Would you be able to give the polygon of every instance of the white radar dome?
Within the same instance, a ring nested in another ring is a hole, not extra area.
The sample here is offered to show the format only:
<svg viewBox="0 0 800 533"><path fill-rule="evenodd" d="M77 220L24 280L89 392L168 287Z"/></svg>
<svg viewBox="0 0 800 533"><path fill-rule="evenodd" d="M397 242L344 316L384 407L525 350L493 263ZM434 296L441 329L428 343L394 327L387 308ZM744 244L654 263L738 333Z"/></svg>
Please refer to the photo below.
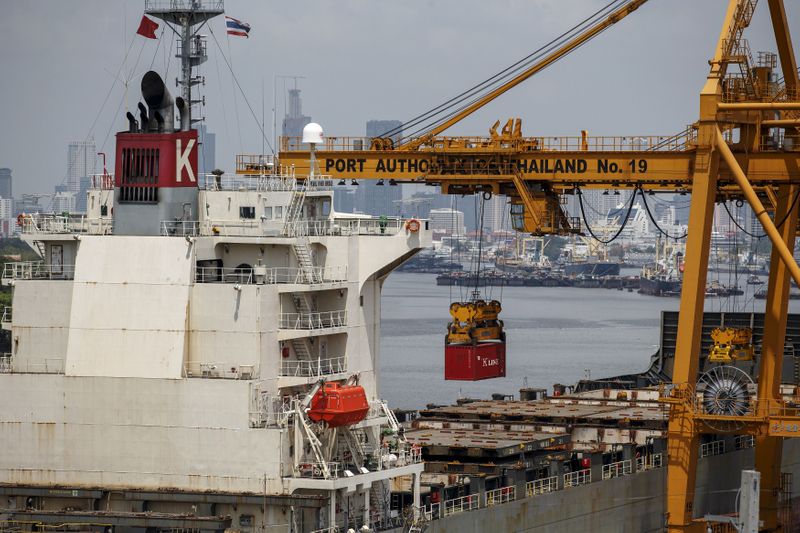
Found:
<svg viewBox="0 0 800 533"><path fill-rule="evenodd" d="M313 122L308 124L303 128L302 139L302 143L309 143L318 144L324 142L324 135L322 127L318 124Z"/></svg>

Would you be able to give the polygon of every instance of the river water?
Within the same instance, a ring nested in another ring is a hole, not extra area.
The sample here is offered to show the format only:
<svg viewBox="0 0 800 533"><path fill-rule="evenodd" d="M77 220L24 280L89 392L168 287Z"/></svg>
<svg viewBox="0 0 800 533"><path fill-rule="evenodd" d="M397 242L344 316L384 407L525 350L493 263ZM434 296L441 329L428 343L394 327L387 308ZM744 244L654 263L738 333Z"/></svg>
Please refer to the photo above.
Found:
<svg viewBox="0 0 800 533"><path fill-rule="evenodd" d="M648 366L649 358L657 350L661 310L678 310L679 298L645 296L634 292L603 289L528 287L505 287L502 291L496 287L483 297L500 299L507 337L507 377L476 382L444 381L444 340L450 302L469 297L463 289L435 285L435 275L393 272L383 286L380 367L380 394L393 407L420 408L429 403L451 404L459 397L489 397L492 393L517 394L526 377L530 387L551 387L555 383L572 384L587 375L597 378L644 371ZM755 287L745 285L745 275L739 279L739 287L748 291L745 296L706 299L706 309L710 311L763 311L765 301L751 298ZM800 312L800 301L794 300L790 307L793 312ZM720 282L728 284L729 274L718 274Z"/></svg>

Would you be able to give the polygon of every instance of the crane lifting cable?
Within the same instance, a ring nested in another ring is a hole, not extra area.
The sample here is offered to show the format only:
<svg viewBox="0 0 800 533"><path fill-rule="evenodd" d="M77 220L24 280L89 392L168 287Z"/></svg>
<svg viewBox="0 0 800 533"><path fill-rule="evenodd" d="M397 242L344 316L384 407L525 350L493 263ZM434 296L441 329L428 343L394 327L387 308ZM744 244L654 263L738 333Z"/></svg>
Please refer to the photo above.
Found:
<svg viewBox="0 0 800 533"><path fill-rule="evenodd" d="M578 197L581 214L585 227L593 238L603 244L609 244L619 237L629 221L636 195L636 188L632 193L629 200L626 214L617 232L608 240L601 239L592 229L588 222L583 201L581 188L576 188Z"/></svg>
<svg viewBox="0 0 800 533"><path fill-rule="evenodd" d="M683 235L679 236L675 236L671 235L660 227L657 221L652 213L648 204L646 195L643 190L640 189L639 192L641 193L645 210L649 218L657 230L665 237L669 239L680 240L686 238L688 234L688 229Z"/></svg>

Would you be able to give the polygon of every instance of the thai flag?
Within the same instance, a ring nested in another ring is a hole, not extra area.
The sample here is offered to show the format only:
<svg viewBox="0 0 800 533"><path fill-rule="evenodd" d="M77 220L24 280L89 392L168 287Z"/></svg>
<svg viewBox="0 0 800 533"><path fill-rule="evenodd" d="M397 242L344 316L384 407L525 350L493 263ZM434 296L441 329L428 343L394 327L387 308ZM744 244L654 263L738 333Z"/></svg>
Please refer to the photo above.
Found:
<svg viewBox="0 0 800 533"><path fill-rule="evenodd" d="M248 34L251 28L250 25L237 19L225 15L227 30L227 34L230 35L243 36L249 38Z"/></svg>

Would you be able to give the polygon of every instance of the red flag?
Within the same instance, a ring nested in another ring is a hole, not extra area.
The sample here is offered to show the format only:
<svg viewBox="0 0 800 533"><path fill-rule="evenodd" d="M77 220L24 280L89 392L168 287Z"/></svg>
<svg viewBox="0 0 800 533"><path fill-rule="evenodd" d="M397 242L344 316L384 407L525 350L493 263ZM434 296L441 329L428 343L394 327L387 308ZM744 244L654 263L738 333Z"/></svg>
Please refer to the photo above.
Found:
<svg viewBox="0 0 800 533"><path fill-rule="evenodd" d="M138 29L136 33L150 39L156 39L157 37L155 31L160 25L147 17L143 15Z"/></svg>

